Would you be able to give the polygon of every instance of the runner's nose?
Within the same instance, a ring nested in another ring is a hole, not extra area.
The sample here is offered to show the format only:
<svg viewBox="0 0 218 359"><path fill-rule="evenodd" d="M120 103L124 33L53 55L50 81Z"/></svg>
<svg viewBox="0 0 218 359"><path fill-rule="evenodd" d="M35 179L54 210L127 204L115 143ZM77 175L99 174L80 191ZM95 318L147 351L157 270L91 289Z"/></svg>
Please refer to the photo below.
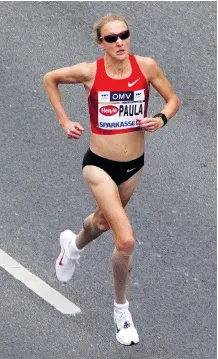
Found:
<svg viewBox="0 0 218 359"><path fill-rule="evenodd" d="M116 40L116 44L121 45L123 44L123 42L118 36L117 42Z"/></svg>

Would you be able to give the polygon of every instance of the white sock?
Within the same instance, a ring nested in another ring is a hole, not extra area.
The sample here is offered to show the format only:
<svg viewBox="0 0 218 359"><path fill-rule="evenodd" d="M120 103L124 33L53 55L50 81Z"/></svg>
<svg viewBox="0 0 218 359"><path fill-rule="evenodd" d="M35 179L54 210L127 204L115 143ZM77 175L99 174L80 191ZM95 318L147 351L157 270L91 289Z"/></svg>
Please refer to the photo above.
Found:
<svg viewBox="0 0 218 359"><path fill-rule="evenodd" d="M75 242L76 242L76 237L72 239L69 244L69 251L71 258L72 256L73 258L76 253L77 255L83 251L84 249L85 248L81 249L78 249Z"/></svg>
<svg viewBox="0 0 218 359"><path fill-rule="evenodd" d="M128 309L129 307L129 303L126 299L126 302L123 304L119 304L114 301L114 307L116 311L118 311L124 309Z"/></svg>

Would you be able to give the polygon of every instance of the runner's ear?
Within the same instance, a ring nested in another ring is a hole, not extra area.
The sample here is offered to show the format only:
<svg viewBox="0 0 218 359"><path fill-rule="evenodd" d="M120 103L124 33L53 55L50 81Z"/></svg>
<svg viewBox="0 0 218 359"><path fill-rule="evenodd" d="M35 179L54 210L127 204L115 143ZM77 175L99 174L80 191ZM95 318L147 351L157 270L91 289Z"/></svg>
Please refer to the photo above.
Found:
<svg viewBox="0 0 218 359"><path fill-rule="evenodd" d="M98 39L98 45L101 50L104 50L104 45L102 39Z"/></svg>

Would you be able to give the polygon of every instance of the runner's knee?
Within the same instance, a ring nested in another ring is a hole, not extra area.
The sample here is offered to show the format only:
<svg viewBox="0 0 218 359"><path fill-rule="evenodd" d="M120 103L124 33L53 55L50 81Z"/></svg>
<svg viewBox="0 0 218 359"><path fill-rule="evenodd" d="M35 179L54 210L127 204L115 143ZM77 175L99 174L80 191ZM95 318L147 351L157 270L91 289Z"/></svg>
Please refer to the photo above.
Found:
<svg viewBox="0 0 218 359"><path fill-rule="evenodd" d="M116 247L120 254L124 256L130 256L132 253L134 249L135 243L135 241L133 237L128 237L130 238L123 239L119 241L116 242Z"/></svg>

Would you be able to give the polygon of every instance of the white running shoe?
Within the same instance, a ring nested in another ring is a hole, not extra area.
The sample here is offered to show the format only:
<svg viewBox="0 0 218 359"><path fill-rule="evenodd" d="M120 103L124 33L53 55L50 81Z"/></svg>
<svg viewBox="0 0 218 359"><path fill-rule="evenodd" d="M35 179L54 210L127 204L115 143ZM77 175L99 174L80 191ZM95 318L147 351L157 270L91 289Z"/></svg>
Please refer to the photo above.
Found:
<svg viewBox="0 0 218 359"><path fill-rule="evenodd" d="M132 317L130 312L129 311L129 302L127 301L125 305L117 307L115 303L114 310L114 321L116 325L116 338L118 342L124 345L128 346L136 344L139 342L139 337L136 329L133 323Z"/></svg>
<svg viewBox="0 0 218 359"><path fill-rule="evenodd" d="M59 281L63 283L65 283L69 281L72 277L75 269L75 265L76 261L77 262L77 264L80 257L80 253L79 255L80 250L76 249L75 248L75 253L71 254L70 255L69 245L75 243L76 235L70 230L66 230L60 234L60 238L59 240L61 248L61 252L56 261L56 275Z"/></svg>

